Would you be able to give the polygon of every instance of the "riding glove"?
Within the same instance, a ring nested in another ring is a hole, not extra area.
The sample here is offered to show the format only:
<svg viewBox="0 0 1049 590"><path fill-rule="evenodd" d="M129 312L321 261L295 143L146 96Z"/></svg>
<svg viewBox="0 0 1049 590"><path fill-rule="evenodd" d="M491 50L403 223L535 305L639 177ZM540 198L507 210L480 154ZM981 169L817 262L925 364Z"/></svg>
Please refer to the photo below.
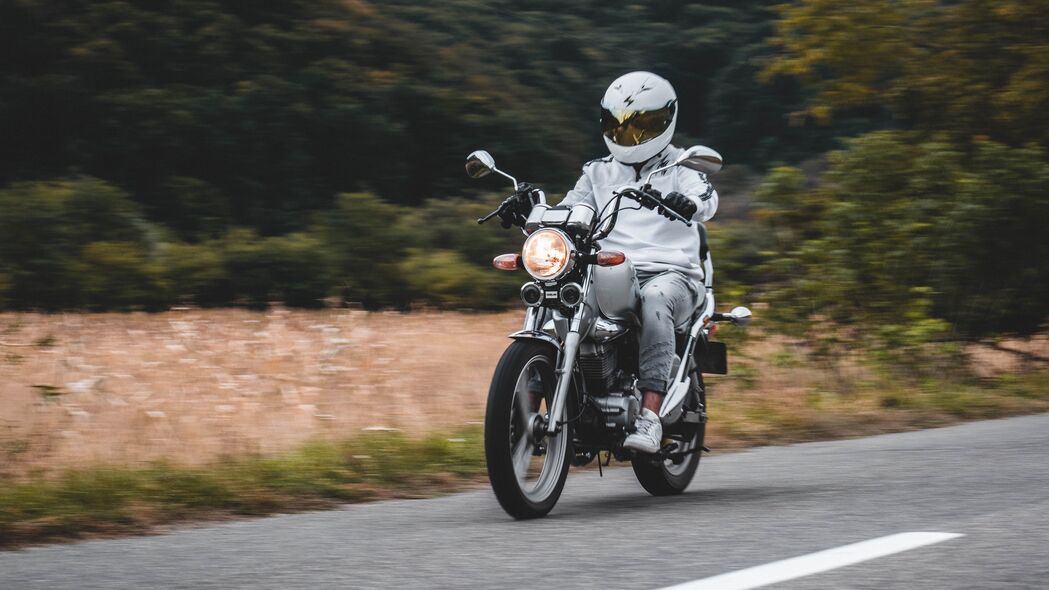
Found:
<svg viewBox="0 0 1049 590"><path fill-rule="evenodd" d="M690 220L697 210L697 205L690 199L684 195L678 192L670 192L663 200L664 205L685 219ZM659 212L668 218L673 219L662 207Z"/></svg>
<svg viewBox="0 0 1049 590"><path fill-rule="evenodd" d="M690 219L697 212L697 206L693 201L684 195L678 192L672 192L663 197L659 190L648 188L645 193L655 198L642 200L642 205L649 209L658 208L658 212L669 219L675 219L667 210L668 208L672 211L677 213L686 219Z"/></svg>
<svg viewBox="0 0 1049 590"><path fill-rule="evenodd" d="M499 215L503 229L513 226L523 227L534 205L539 202L541 189L528 183L520 183L517 190L502 203Z"/></svg>

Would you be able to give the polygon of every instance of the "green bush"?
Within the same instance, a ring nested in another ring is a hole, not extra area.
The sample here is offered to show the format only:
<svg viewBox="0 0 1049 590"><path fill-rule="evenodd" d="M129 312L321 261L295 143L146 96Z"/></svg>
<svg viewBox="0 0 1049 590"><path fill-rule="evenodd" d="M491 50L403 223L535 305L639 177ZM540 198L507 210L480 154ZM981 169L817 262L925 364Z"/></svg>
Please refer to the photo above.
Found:
<svg viewBox="0 0 1049 590"><path fill-rule="evenodd" d="M374 196L366 194L341 194L338 198L334 209L323 214L318 222L315 234L325 245L331 267L332 278L340 295L347 300L362 303L368 307L379 307L387 305L404 306L411 300L407 284L398 269L410 244L411 233L404 223L405 209L386 203Z"/></svg>
<svg viewBox="0 0 1049 590"><path fill-rule="evenodd" d="M322 300L332 290L326 249L324 244L316 237L302 233L295 233L283 236L268 238L262 242L261 247L264 256L266 256L271 284L271 296L287 305L301 307L320 307Z"/></svg>
<svg viewBox="0 0 1049 590"><path fill-rule="evenodd" d="M316 307L321 305L321 299L330 291L329 266L322 244L315 238L304 234L297 234L261 239L249 230L241 229L230 233L222 243L225 271L230 295L234 301L241 301L251 307L265 307L270 301L281 301L292 306Z"/></svg>
<svg viewBox="0 0 1049 590"><path fill-rule="evenodd" d="M864 332L888 346L909 347L950 335L977 338L996 333L1033 334L1047 319L1049 295L1049 240L1044 239L1044 229L1049 223L1049 168L1044 151L1034 147L1012 148L984 140L975 141L966 151L943 140L926 140L907 132L875 132L850 141L848 149L830 154L830 169L815 188L806 188L798 170L774 169L758 194L763 201L761 215L777 238L777 250L769 253L765 267L772 282L770 294L778 318L790 321L805 321L817 314L841 325L874 326L876 332Z"/></svg>
<svg viewBox="0 0 1049 590"><path fill-rule="evenodd" d="M209 306L228 304L232 302L233 297L220 241L212 241L200 244L169 243L161 244L159 262L171 301Z"/></svg>
<svg viewBox="0 0 1049 590"><path fill-rule="evenodd" d="M163 289L160 283L160 275L155 266L149 263L140 247L131 242L107 242L92 242L83 248L80 258L74 265L76 275L79 279L84 303L92 309L120 309L125 310L144 306L155 310L163 304Z"/></svg>
<svg viewBox="0 0 1049 590"><path fill-rule="evenodd" d="M489 267L485 268L468 263L462 255L454 251L442 250L412 250L400 265L400 269L417 299L446 307L484 309L496 308L506 304L526 277L520 273L503 273Z"/></svg>
<svg viewBox="0 0 1049 590"><path fill-rule="evenodd" d="M137 207L124 192L97 179L81 178L72 180L16 183L0 190L0 268L6 268L7 279L6 297L11 307L55 309L85 304L83 288L93 289L90 299L94 304L107 296L97 289L107 279L81 276L84 271L97 271L105 258L111 257L122 266L118 273L130 272L136 282L125 294L136 293L144 296L153 289L142 289L141 273L130 268L141 267L144 261L131 259L140 254L105 252L106 248L96 248L84 261L82 252L89 244L97 242L124 243L127 249L141 251L149 248L146 226ZM116 296L121 302L132 303L126 296ZM148 297L134 304L148 304L152 299Z"/></svg>

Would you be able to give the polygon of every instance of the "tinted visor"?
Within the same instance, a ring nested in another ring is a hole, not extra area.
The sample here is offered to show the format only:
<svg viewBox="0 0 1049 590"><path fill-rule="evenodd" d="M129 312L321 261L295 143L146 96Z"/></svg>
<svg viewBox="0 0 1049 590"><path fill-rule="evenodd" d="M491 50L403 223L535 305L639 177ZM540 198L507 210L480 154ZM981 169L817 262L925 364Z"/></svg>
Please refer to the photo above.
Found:
<svg viewBox="0 0 1049 590"><path fill-rule="evenodd" d="M626 146L634 146L639 145L657 137L667 130L673 120L677 101L673 101L661 109L640 112L634 111L623 111L616 113L602 107L601 116L602 130L605 136L617 145Z"/></svg>

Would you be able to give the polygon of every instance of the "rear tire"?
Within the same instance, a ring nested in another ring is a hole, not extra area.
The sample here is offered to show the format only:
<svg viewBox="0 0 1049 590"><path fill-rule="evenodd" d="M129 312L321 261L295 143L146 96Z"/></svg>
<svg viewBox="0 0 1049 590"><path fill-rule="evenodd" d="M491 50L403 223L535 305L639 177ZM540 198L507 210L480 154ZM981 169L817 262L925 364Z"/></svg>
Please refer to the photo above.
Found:
<svg viewBox="0 0 1049 590"><path fill-rule="evenodd" d="M669 461L655 461L648 457L643 456L632 459L632 466L636 477L644 489L654 496L667 496L681 494L691 482L699 465L705 438L705 422L700 422L691 442L685 444L685 450L700 449L684 458L681 464L676 465ZM701 374L692 373L692 390L685 407L701 407L706 408L705 390ZM696 401L703 406L696 406Z"/></svg>
<svg viewBox="0 0 1049 590"><path fill-rule="evenodd" d="M553 508L562 493L572 455L572 426L566 423L557 435L543 440L545 450L536 455L535 444L530 442L525 431L528 418L536 412L544 416L549 410L556 385L556 350L549 344L531 341L515 341L505 351L496 368L489 391L485 420L485 450L489 480L496 497L503 509L516 520L543 517ZM539 386L542 396L533 396L528 390ZM537 472L534 482L528 480L528 475ZM571 413L572 401L571 396L566 406Z"/></svg>

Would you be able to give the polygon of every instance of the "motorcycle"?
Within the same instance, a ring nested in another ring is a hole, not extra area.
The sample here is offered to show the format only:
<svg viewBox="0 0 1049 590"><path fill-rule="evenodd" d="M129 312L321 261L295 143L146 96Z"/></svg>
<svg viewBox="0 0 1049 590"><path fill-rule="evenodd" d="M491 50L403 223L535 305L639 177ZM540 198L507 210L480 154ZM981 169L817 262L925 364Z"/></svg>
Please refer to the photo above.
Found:
<svg viewBox="0 0 1049 590"><path fill-rule="evenodd" d="M525 269L532 279L523 285L519 294L527 310L522 330L509 335L513 341L498 361L487 398L484 439L489 480L500 505L517 520L544 516L554 507L563 490L570 465L583 466L597 459L599 470L615 459L630 462L643 489L656 496L681 494L692 481L703 451L708 406L702 374L727 374L726 345L710 339L719 322L746 325L752 313L743 306L723 314L714 310L713 269L704 226L684 218L647 190L653 175L679 165L711 175L721 169L722 156L703 145L684 151L676 161L650 172L641 188L622 187L600 213L584 203L569 208L549 206L540 190L525 223L523 252L500 255L492 261L496 269L511 271ZM641 409L642 394L638 389L639 287L631 262L622 252L602 250L599 243L614 230L620 210L643 207L669 212L673 221L696 226L700 239L705 291L686 331L678 334L677 353L670 386L659 413L663 428L663 447L651 455L622 447ZM524 185L496 167L492 154L480 149L467 156L466 173L474 179L494 172L511 180L515 193ZM511 195L499 208L477 221L481 224L504 213L515 197Z"/></svg>

